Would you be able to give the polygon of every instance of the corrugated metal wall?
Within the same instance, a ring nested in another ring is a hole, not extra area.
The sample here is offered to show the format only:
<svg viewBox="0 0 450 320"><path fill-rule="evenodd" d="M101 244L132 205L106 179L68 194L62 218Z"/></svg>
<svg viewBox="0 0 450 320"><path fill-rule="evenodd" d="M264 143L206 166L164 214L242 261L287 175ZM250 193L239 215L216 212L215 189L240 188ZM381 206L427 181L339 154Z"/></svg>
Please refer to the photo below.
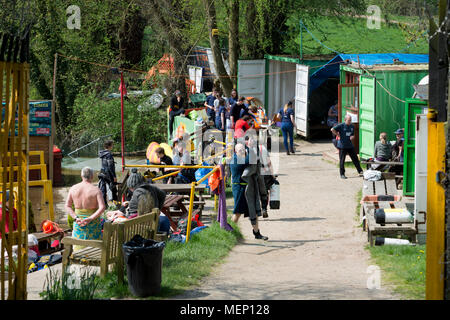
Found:
<svg viewBox="0 0 450 320"><path fill-rule="evenodd" d="M269 60L268 90L267 108L269 119L285 104L290 100L295 99L296 64L294 63L273 60Z"/></svg>
<svg viewBox="0 0 450 320"><path fill-rule="evenodd" d="M376 129L375 138L378 139L380 132L387 132L389 140L395 140L395 136L394 132L399 128L404 128L405 118L405 106L404 102L400 101L393 97L382 88L381 85L389 91L394 96L402 100L412 97L415 91L412 85L417 83L428 74L427 70L404 70L400 71L376 71L372 73L376 76L377 81L376 92Z"/></svg>
<svg viewBox="0 0 450 320"><path fill-rule="evenodd" d="M267 59L269 66L268 65L267 86L267 93L266 91L267 99L267 111L270 118L285 104L290 100L295 98L296 62L289 62L270 59ZM327 60L303 60L299 63L310 67L310 75L314 73L319 67L327 63Z"/></svg>

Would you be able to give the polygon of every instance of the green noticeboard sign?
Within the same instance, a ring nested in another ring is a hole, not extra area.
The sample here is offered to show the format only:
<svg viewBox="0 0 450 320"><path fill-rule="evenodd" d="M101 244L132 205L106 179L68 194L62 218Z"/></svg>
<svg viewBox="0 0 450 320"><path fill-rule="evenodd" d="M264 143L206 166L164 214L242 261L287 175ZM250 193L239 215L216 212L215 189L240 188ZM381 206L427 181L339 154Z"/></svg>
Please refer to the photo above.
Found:
<svg viewBox="0 0 450 320"><path fill-rule="evenodd" d="M427 108L427 102L417 99L407 99L405 105L405 111L404 152L403 182L403 194L407 196L414 196L415 192L415 156L416 134L416 123L417 115L425 113L425 109Z"/></svg>

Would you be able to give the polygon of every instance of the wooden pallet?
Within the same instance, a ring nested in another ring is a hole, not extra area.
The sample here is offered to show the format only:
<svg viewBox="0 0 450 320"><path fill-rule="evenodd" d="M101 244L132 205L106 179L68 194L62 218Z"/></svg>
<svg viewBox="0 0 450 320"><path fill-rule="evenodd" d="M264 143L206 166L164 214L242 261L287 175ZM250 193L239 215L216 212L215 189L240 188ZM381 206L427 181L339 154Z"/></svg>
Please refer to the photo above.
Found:
<svg viewBox="0 0 450 320"><path fill-rule="evenodd" d="M366 216L365 223L367 230L368 235L368 239L370 246L374 246L374 237L378 235L389 236L395 237L399 235L405 235L409 237L412 242L416 242L416 237L417 231L416 227L414 223L390 224L386 224L382 225L377 223L376 222L374 214L376 209L382 208L386 209L397 208L408 208L404 202L375 202L373 203L365 203Z"/></svg>
<svg viewBox="0 0 450 320"><path fill-rule="evenodd" d="M382 173L382 179L378 181L371 181L363 180L362 198L364 199L367 196L379 195L384 196L388 195L391 196L397 196L397 191L394 173ZM361 204L362 204L360 212L360 220L363 224L363 229L365 232L367 223L366 219L366 215L368 211L368 205L372 204L373 206L374 201L362 201Z"/></svg>

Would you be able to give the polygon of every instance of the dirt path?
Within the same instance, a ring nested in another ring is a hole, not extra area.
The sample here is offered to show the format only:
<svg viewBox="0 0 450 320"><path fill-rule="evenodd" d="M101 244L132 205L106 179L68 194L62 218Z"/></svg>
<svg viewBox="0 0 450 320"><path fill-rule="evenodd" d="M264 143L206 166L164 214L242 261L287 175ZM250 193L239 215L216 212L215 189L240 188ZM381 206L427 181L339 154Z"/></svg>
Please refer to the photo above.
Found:
<svg viewBox="0 0 450 320"><path fill-rule="evenodd" d="M290 156L280 153L280 162L279 179L281 186L281 210L270 211L268 219L261 220L260 227L262 234L270 237L268 242L254 240L248 219L242 219L239 223L245 239L234 248L225 260L200 286L174 298L177 299L220 299L229 300L248 299L252 300L287 299L398 299L383 284L380 290L367 290L369 254L364 248L367 243L367 236L358 225L355 212L356 204L355 196L361 187L361 180L354 169L347 169L348 180L340 180L337 165L322 160L322 153L334 147L329 143L311 143L300 141L297 148L301 151Z"/></svg>

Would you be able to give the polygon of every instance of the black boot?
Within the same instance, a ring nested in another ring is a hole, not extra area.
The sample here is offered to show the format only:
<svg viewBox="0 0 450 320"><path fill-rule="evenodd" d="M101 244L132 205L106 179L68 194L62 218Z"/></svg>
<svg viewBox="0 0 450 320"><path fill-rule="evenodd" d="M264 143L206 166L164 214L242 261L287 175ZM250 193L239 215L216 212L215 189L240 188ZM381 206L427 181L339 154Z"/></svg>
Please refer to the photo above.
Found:
<svg viewBox="0 0 450 320"><path fill-rule="evenodd" d="M255 237L255 239L269 240L268 239L268 237L266 236L261 235L259 229L256 233L253 229L253 233Z"/></svg>

